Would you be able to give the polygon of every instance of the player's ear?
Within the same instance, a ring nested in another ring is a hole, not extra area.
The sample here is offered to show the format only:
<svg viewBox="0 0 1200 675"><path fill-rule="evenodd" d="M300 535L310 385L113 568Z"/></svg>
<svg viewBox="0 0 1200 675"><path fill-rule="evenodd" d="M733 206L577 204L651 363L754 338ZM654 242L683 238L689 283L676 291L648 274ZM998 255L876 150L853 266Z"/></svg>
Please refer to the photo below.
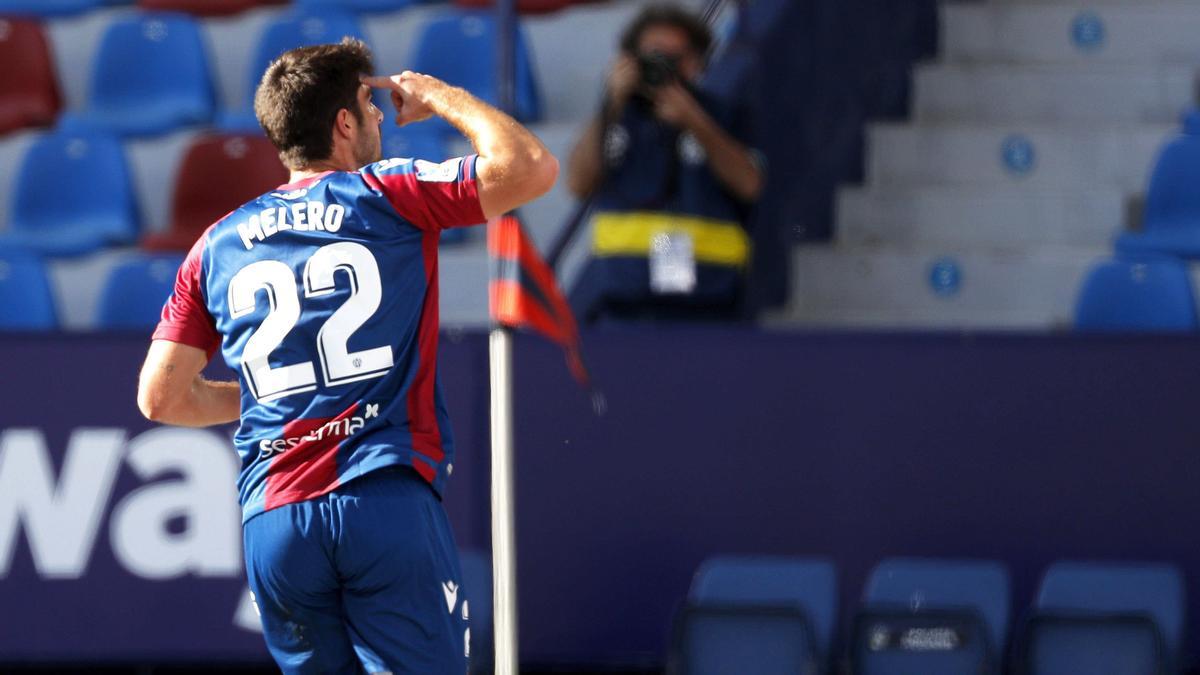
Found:
<svg viewBox="0 0 1200 675"><path fill-rule="evenodd" d="M350 138L353 126L352 113L346 107L339 110L335 119L335 133L345 138Z"/></svg>

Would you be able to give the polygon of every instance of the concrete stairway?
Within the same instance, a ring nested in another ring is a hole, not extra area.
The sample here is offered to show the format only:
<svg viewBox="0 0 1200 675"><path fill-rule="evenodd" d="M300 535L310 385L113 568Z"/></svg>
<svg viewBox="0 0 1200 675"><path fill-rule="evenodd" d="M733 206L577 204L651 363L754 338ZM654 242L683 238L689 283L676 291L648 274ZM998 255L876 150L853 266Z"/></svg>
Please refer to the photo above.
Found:
<svg viewBox="0 0 1200 675"><path fill-rule="evenodd" d="M795 251L792 302L772 320L783 323L948 328L1036 329L1069 325L1076 292L1089 265L1109 253L1112 238L1123 225L1126 198L1143 190L1157 150L1175 127L1181 111L1191 102L1196 65L1200 63L1200 4L1173 0L1104 0L1087 4L1067 0L992 0L942 6L942 57L915 70L912 123L874 125L868 132L867 182L862 186L844 188L838 197L835 241L828 245L800 247Z"/></svg>

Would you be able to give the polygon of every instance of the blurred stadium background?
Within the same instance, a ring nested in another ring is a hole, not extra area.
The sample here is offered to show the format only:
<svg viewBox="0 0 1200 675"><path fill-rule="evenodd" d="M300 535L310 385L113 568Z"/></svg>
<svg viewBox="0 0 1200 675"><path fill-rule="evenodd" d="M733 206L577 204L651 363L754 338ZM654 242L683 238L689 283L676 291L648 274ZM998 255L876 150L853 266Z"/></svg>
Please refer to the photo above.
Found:
<svg viewBox="0 0 1200 675"><path fill-rule="evenodd" d="M1197 671L1200 552L1200 417L1194 412L1200 367L1194 260L1200 256L1200 112L1194 111L1200 6L1183 0L748 0L684 3L708 14L720 39L703 86L719 96L752 101L770 174L749 228L756 248L745 301L755 318L739 325L608 324L583 331L589 363L610 407L597 417L552 347L529 335L516 339L518 549L523 672L747 673L1157 673ZM496 101L495 19L487 0L428 3L409 0L0 0L0 520L0 672L271 672L242 579L234 458L226 431L152 428L134 407L136 369L182 253L206 225L285 176L248 109L255 78L270 57L293 46L359 34L375 50L379 71L426 70ZM442 373L461 455L447 501L465 562L476 669L489 672L487 250L480 231L442 241ZM515 109L562 159L595 109L620 31L643 4L634 0L520 0ZM565 251L557 272L569 290L587 254L587 227L569 227L577 207L563 185L522 213L540 247ZM448 156L462 150L462 139L425 127L385 135L385 155Z"/></svg>

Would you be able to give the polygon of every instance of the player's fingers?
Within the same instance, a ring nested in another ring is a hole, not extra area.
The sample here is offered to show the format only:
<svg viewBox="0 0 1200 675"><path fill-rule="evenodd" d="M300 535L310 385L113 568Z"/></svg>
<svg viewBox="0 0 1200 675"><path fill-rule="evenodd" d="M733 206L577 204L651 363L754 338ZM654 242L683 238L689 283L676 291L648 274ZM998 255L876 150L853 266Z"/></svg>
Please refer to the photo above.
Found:
<svg viewBox="0 0 1200 675"><path fill-rule="evenodd" d="M359 79L364 83L373 88L379 88L397 90L399 86L397 82L392 77L382 76L363 76Z"/></svg>

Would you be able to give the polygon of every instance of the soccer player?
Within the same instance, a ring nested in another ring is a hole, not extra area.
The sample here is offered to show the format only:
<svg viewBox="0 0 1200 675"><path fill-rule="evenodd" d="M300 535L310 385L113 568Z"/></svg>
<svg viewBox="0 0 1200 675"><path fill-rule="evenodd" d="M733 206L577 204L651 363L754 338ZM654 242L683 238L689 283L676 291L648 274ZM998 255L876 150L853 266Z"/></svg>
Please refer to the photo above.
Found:
<svg viewBox="0 0 1200 675"><path fill-rule="evenodd" d="M443 228L481 223L548 192L557 177L558 163L538 139L509 116L432 77L409 72L374 78L371 54L363 43L348 38L339 44L300 48L286 53L268 67L255 94L255 113L291 173L290 182L244 205L208 228L183 262L141 371L138 406L150 420L191 427L241 421L234 441L241 460L239 486L248 581L260 612L268 648L284 673L405 673L462 675L466 671L467 603L462 593L456 549L439 497L453 469L453 442L437 375L439 233ZM439 115L470 139L476 154L438 163L404 158L381 160L381 112L371 102L372 87L388 88L400 126ZM200 374L218 348L240 382L214 382Z"/></svg>

